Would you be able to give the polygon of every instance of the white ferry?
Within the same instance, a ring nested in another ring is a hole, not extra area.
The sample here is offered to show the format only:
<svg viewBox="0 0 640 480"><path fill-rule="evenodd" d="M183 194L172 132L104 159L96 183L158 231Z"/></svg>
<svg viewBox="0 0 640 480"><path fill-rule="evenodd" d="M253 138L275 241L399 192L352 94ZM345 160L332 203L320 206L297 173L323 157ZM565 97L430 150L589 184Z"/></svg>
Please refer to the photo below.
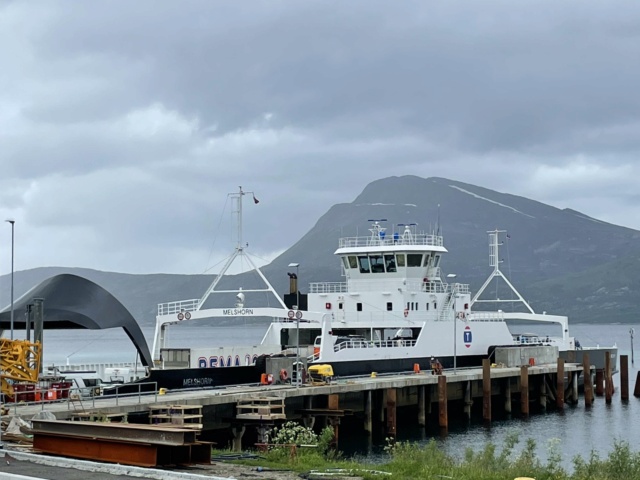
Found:
<svg viewBox="0 0 640 480"><path fill-rule="evenodd" d="M391 232L384 225L385 220L372 220L368 235L340 238L336 252L346 281L310 283L308 295L299 293L297 272L290 272L290 293L281 298L244 250L241 234L242 199L247 193L240 188L239 193L229 195L236 201L238 220L238 241L235 251L219 275L201 298L159 304L153 349L155 367L147 380L157 381L160 387L181 388L257 381L265 367L259 360L269 355L290 355L306 364L331 364L336 375L341 376L412 370L416 364L426 370L435 356L445 368L479 366L484 358L492 358L496 347L538 344L558 347L559 354L573 361L580 361L582 352L569 332L568 317L535 313L500 270L499 253L503 231L489 231L490 263L495 269L473 299L468 285L456 282L454 275L443 275L442 265L446 250L442 235L419 233L416 224L397 225ZM166 330L169 325L206 318L226 318L230 317L270 317L272 321L260 345L254 347L190 348L170 348L165 344ZM478 309L482 302L501 300L483 300L479 297L496 276L504 280L528 312L482 311ZM218 282L239 255L254 268L264 283L264 288L247 290L218 290ZM552 326L559 335L513 333L508 326L514 321L523 321ZM277 307L245 307L245 293L270 292L278 301ZM225 308L203 308L206 300L217 293L235 293L237 302ZM592 349L592 364L603 362L605 350L611 352L614 367L618 350L614 347ZM290 268L297 270L298 264L290 264Z"/></svg>

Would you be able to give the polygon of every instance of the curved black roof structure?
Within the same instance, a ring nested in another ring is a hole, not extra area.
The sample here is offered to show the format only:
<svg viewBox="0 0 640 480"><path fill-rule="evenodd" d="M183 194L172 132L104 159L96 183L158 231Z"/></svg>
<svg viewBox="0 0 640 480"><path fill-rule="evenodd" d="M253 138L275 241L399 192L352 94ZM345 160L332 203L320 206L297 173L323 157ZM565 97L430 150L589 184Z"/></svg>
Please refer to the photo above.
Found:
<svg viewBox="0 0 640 480"><path fill-rule="evenodd" d="M146 366L152 366L152 358L144 336L137 322L126 308L110 293L102 287L87 279L73 274L60 274L45 280L30 290L14 302L14 329L25 329L26 325L24 313L28 304L33 303L34 298L44 298L44 329L104 329L122 327L135 346L140 355L142 363ZM10 326L10 307L6 307L0 314L0 330L8 330Z"/></svg>

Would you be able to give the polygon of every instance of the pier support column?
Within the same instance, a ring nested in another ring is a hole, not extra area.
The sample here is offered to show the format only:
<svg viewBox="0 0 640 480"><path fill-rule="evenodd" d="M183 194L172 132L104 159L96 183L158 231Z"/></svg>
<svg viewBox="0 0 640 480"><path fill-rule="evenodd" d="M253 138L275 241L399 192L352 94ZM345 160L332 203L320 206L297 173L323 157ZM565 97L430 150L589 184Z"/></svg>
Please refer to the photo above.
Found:
<svg viewBox="0 0 640 480"><path fill-rule="evenodd" d="M339 433L339 427L340 421L339 417L333 417L329 416L328 421L329 425L333 427L334 433L334 442L337 448L338 443ZM327 408L330 410L339 410L339 394L329 394L328 397L328 401Z"/></svg>
<svg viewBox="0 0 640 480"><path fill-rule="evenodd" d="M578 381L579 377L579 372L577 371L572 373L572 401L573 405L577 405L579 401Z"/></svg>
<svg viewBox="0 0 640 480"><path fill-rule="evenodd" d="M604 370L602 369L596 369L595 380L595 392L596 396L603 396L604 394L604 386L603 388L604 380Z"/></svg>
<svg viewBox="0 0 640 480"><path fill-rule="evenodd" d="M432 385L425 385L425 389L426 411L426 415L428 416L432 414Z"/></svg>
<svg viewBox="0 0 640 480"><path fill-rule="evenodd" d="M483 359L482 367L483 371L483 420L487 422L491 422L491 365L489 359Z"/></svg>
<svg viewBox="0 0 640 480"><path fill-rule="evenodd" d="M504 379L504 409L506 413L512 413L512 398L511 381L509 377Z"/></svg>
<svg viewBox="0 0 640 480"><path fill-rule="evenodd" d="M242 440L246 427L243 425L239 426L232 426L232 432L233 438L232 447L233 451L238 452L242 451Z"/></svg>
<svg viewBox="0 0 640 480"><path fill-rule="evenodd" d="M439 425L441 428L448 429L448 413L447 406L448 401L447 394L447 380L445 375L439 375L438 380L438 390L439 412Z"/></svg>
<svg viewBox="0 0 640 480"><path fill-rule="evenodd" d="M594 398L593 391L590 362L588 353L585 352L583 355L583 369L584 387L585 407L591 407L593 403Z"/></svg>
<svg viewBox="0 0 640 480"><path fill-rule="evenodd" d="M620 355L620 367L621 397L621 401L625 402L629 400L629 385L628 362L628 355Z"/></svg>
<svg viewBox="0 0 640 480"><path fill-rule="evenodd" d="M638 372L634 389L634 397L640 397L640 372Z"/></svg>
<svg viewBox="0 0 640 480"><path fill-rule="evenodd" d="M564 408L565 377L564 368L564 359L558 357L557 364L556 387L556 405L558 409L563 410Z"/></svg>
<svg viewBox="0 0 640 480"><path fill-rule="evenodd" d="M605 378L605 400L607 404L610 404L612 400L613 390L613 385L611 367L611 354L607 351L605 354L605 370L604 374Z"/></svg>
<svg viewBox="0 0 640 480"><path fill-rule="evenodd" d="M422 427L426 426L425 400L425 386L421 385L422 386L418 386L418 401L417 399L418 405L418 425Z"/></svg>
<svg viewBox="0 0 640 480"><path fill-rule="evenodd" d="M386 390L386 395L387 427L387 431L388 435L395 437L397 433L396 428L396 402L397 392L395 388L390 388Z"/></svg>
<svg viewBox="0 0 640 480"><path fill-rule="evenodd" d="M544 374L540 376L539 387L539 402L541 411L546 411L547 407L547 392L546 377Z"/></svg>
<svg viewBox="0 0 640 480"><path fill-rule="evenodd" d="M468 421L472 420L471 419L472 407L473 403L472 396L472 384L470 380L465 383L464 400L464 413Z"/></svg>
<svg viewBox="0 0 640 480"><path fill-rule="evenodd" d="M373 399L373 393L370 389L364 393L364 429L370 437L373 431L372 423Z"/></svg>
<svg viewBox="0 0 640 480"><path fill-rule="evenodd" d="M524 365L521 368L520 379L521 407L521 411L522 415L527 416L529 415L529 375L528 366Z"/></svg>
<svg viewBox="0 0 640 480"><path fill-rule="evenodd" d="M313 429L313 428L315 424L316 417L307 415L307 416L302 417L302 421L304 426L307 428Z"/></svg>

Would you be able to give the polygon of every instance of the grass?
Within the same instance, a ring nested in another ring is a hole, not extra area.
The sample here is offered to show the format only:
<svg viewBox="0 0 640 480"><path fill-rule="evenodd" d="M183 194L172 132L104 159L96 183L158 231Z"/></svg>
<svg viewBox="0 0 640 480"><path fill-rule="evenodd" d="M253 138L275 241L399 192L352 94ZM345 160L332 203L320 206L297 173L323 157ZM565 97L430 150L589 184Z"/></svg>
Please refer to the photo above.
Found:
<svg viewBox="0 0 640 480"><path fill-rule="evenodd" d="M610 454L601 459L595 451L586 459L578 456L573 459L573 470L569 472L562 468L557 439L550 442L548 459L543 462L535 456L536 445L534 440L528 438L520 449L516 449L519 442L518 436L514 434L507 437L501 449L491 442L478 452L468 448L459 459L443 452L434 440L424 446L409 442L389 443L385 450L388 455L388 461L376 465L357 462L343 457L337 452L320 448L307 449L299 448L295 456L290 456L290 449L276 448L262 454L264 459L242 460L235 463L278 470L285 469L301 473L317 470L340 468L358 470L358 475L366 479L379 479L384 477L367 472L367 470L385 471L392 474L391 478L406 479L505 480L520 477L529 477L539 480L640 480L640 452L633 451L627 443L616 441Z"/></svg>

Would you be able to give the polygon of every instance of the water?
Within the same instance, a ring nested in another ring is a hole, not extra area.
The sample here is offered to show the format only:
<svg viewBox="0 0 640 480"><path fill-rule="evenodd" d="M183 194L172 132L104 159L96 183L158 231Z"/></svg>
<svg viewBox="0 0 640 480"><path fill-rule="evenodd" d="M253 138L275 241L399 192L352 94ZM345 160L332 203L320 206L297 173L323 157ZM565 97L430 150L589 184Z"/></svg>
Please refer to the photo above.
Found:
<svg viewBox="0 0 640 480"><path fill-rule="evenodd" d="M566 405L564 411L532 415L528 420L517 418L493 421L489 428L475 418L470 425L456 425L451 428L448 435L443 438L438 431L423 430L411 425L399 426L397 439L424 442L435 439L443 450L455 456L461 456L468 447L480 450L490 441L500 447L511 432L518 433L520 440L519 447L523 448L526 438L532 438L536 442L538 456L543 460L548 458L548 447L552 444L561 452L565 467L570 469L572 457L579 455L587 459L593 449L603 458L610 452L615 441L626 441L636 450L640 444L640 400L632 396L640 361L640 356L634 367L630 364L629 376L631 397L628 403L624 404L620 401L619 375L615 376L616 393L611 404L607 405L603 397L596 397L595 403L591 409L585 409L582 396L577 406ZM128 338L120 328L106 331L73 330L57 331L45 331L44 364L64 364L69 356L70 363L87 363L135 361L136 353ZM170 329L168 340L171 347L196 347L232 345L254 345L259 343L267 329L266 325L241 324L234 326L209 327L184 325ZM584 346L597 345L618 345L620 355L630 355L630 341L629 330L632 326L640 334L640 325L571 325L571 332ZM380 445L372 453L358 449L352 452L379 459ZM153 330L144 330L151 349Z"/></svg>

